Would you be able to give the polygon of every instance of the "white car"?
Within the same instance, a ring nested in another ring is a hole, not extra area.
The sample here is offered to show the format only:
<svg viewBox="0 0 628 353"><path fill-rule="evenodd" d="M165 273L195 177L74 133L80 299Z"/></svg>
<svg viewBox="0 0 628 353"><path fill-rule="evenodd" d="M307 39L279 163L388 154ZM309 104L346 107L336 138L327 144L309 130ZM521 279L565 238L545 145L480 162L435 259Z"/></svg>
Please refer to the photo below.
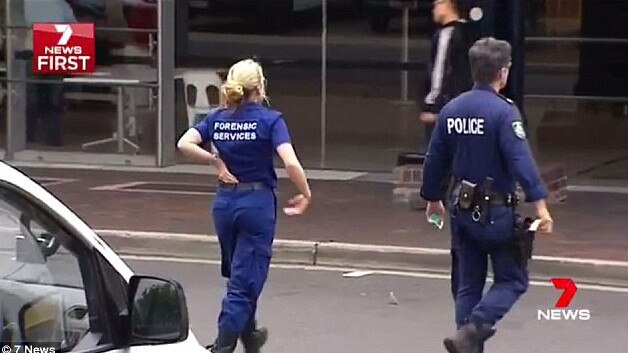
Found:
<svg viewBox="0 0 628 353"><path fill-rule="evenodd" d="M42 187L18 170L0 162L0 348L37 345L49 352L86 352L147 353L156 352L185 353L206 352L189 329L187 306L182 288L176 281L147 276L137 276L98 235L67 207Z"/></svg>

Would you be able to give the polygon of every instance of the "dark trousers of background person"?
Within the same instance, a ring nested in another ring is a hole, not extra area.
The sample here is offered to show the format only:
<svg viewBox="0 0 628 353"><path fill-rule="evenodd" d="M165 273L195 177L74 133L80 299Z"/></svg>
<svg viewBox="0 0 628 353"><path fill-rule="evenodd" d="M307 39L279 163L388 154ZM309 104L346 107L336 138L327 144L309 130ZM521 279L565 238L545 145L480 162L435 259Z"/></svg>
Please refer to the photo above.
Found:
<svg viewBox="0 0 628 353"><path fill-rule="evenodd" d="M429 148L429 146L431 139L431 137L435 128L436 124L435 122L426 122L424 123L425 127L425 141L426 147L425 145L425 150L426 152Z"/></svg>
<svg viewBox="0 0 628 353"><path fill-rule="evenodd" d="M45 138L46 144L52 146L58 146L62 145L61 136L61 128L60 119L63 108L63 85L59 83L52 83L48 84L38 83L27 83L27 90L26 123L26 133L27 141L32 143L37 141L37 131L43 130ZM54 75L46 76L37 76L32 74L32 62L30 62L27 70L29 79L33 79L63 81L63 76ZM43 129L37 129L38 125L41 121Z"/></svg>

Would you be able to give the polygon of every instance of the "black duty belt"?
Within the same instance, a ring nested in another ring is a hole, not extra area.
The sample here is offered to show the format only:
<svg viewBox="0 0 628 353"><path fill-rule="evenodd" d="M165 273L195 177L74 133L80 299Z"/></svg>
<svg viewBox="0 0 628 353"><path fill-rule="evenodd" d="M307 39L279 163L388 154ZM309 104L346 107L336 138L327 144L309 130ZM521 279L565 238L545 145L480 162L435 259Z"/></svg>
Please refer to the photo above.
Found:
<svg viewBox="0 0 628 353"><path fill-rule="evenodd" d="M484 207L489 204L499 206L504 206L513 207L519 205L519 197L514 193L504 193L492 191L485 192L486 187L461 180L452 184L453 186L448 193L450 193L450 197L454 205L460 205L462 209L472 209L477 206Z"/></svg>
<svg viewBox="0 0 628 353"><path fill-rule="evenodd" d="M258 182L243 183L231 184L220 182L218 186L219 190L230 191L251 191L268 190L272 189L264 183Z"/></svg>
<svg viewBox="0 0 628 353"><path fill-rule="evenodd" d="M491 207L490 205L512 207L516 207L518 203L518 197L513 193L503 193L492 191L493 178L487 177L485 181L481 184L470 182L466 180L460 180L453 182L449 198L451 205L462 211L468 211L472 212L472 219L476 222L484 223L488 221Z"/></svg>

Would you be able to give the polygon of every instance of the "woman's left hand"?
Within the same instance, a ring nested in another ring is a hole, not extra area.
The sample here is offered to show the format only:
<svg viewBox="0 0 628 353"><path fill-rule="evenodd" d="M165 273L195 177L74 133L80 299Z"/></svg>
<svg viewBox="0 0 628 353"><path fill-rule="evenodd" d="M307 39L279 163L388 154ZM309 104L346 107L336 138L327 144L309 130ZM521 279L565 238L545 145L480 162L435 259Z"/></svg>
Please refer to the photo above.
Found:
<svg viewBox="0 0 628 353"><path fill-rule="evenodd" d="M218 179L222 182L228 184L236 184L239 182L235 176L229 171L225 163L219 158L217 158L213 163L213 164L216 168L218 171Z"/></svg>
<svg viewBox="0 0 628 353"><path fill-rule="evenodd" d="M311 198L309 198L301 194L293 198L288 201L289 207L284 207L284 213L289 216L302 215L310 205Z"/></svg>

